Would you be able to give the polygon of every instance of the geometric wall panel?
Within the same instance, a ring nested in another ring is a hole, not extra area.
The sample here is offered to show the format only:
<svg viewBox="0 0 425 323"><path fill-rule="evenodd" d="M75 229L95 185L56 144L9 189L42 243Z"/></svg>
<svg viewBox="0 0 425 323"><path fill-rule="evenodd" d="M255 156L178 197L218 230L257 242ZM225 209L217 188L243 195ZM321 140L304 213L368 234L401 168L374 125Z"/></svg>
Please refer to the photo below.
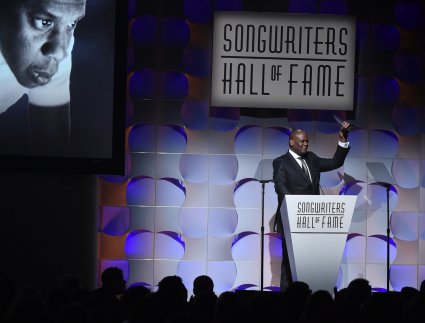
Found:
<svg viewBox="0 0 425 323"><path fill-rule="evenodd" d="M260 235L252 232L243 232L238 234L233 243L232 250L232 256L235 261L254 261L260 259Z"/></svg>
<svg viewBox="0 0 425 323"><path fill-rule="evenodd" d="M234 182L236 178L238 170L238 163L237 159L235 155L219 155L215 156L210 156L210 165L209 169L210 173L210 182L215 184L222 185L230 184Z"/></svg>
<svg viewBox="0 0 425 323"><path fill-rule="evenodd" d="M418 288L417 283L417 266L399 265L391 265L390 278L391 286L397 291L401 291L402 288L407 286L409 287Z"/></svg>
<svg viewBox="0 0 425 323"><path fill-rule="evenodd" d="M176 153L182 153L186 151L187 137L184 128L174 125L169 125L165 126L158 126L158 143L157 152Z"/></svg>
<svg viewBox="0 0 425 323"><path fill-rule="evenodd" d="M233 286L237 275L235 263L232 261L209 261L207 264L207 275L213 279L214 283L214 288L217 293L221 293L225 291L229 291Z"/></svg>
<svg viewBox="0 0 425 323"><path fill-rule="evenodd" d="M180 235L174 232L170 231L164 231L158 232L155 236L155 252L154 254L156 259L172 259L179 260L183 258L185 245Z"/></svg>
<svg viewBox="0 0 425 323"><path fill-rule="evenodd" d="M261 190L261 185L255 180L249 179L243 180L245 181L240 181L235 189L234 194L234 203L237 208L241 207L250 208L259 208L261 205L261 198L260 194Z"/></svg>
<svg viewBox="0 0 425 323"><path fill-rule="evenodd" d="M235 152L238 154L244 154L261 155L263 149L262 145L263 141L263 131L261 127L253 126L245 126L240 128L236 135L235 140Z"/></svg>
<svg viewBox="0 0 425 323"><path fill-rule="evenodd" d="M398 141L397 137L394 133L390 131L380 130L375 130L370 132L369 139L369 149L368 153L369 157L384 158L395 158L399 148L398 145Z"/></svg>
<svg viewBox="0 0 425 323"><path fill-rule="evenodd" d="M130 218L130 213L129 208L125 207L103 206L101 209L101 215L100 226L99 231L104 233L108 235L122 235L128 230Z"/></svg>
<svg viewBox="0 0 425 323"><path fill-rule="evenodd" d="M238 216L235 209L221 208L210 208L208 219L208 235L211 237L219 237L224 238L232 235L235 231L238 220Z"/></svg>
<svg viewBox="0 0 425 323"><path fill-rule="evenodd" d="M154 235L152 232L145 230L137 230L129 233L125 242L125 249L126 257L130 259L153 259L154 239Z"/></svg>
<svg viewBox="0 0 425 323"><path fill-rule="evenodd" d="M412 212L394 211L391 215L390 227L392 232L396 238L407 241L414 241L418 239L418 212Z"/></svg>
<svg viewBox="0 0 425 323"><path fill-rule="evenodd" d="M180 216L180 225L182 233L185 237L195 238L199 238L207 236L207 228L208 208L185 208L187 207L181 209Z"/></svg>
<svg viewBox="0 0 425 323"><path fill-rule="evenodd" d="M153 178L146 176L139 176L130 180L127 187L127 191L126 196L128 205L138 205L151 206L155 205L155 181Z"/></svg>
<svg viewBox="0 0 425 323"><path fill-rule="evenodd" d="M185 198L185 189L182 185L183 183L179 180L171 178L161 178L156 181L156 194L155 192L156 200L156 205L163 206L182 206L184 202Z"/></svg>
<svg viewBox="0 0 425 323"><path fill-rule="evenodd" d="M386 263L387 259L386 253L387 249L387 245L386 236L378 235L372 236L367 236L366 261L368 263L382 264ZM397 251L394 241L390 237L390 264L395 261Z"/></svg>
<svg viewBox="0 0 425 323"><path fill-rule="evenodd" d="M209 167L209 156L207 155L183 154L180 161L180 171L185 181L188 181L194 183L203 183L208 181Z"/></svg>
<svg viewBox="0 0 425 323"><path fill-rule="evenodd" d="M403 188L407 188L411 189L419 186L419 177L420 173L419 164L419 160L394 159L392 167L392 173L394 177L396 183Z"/></svg>

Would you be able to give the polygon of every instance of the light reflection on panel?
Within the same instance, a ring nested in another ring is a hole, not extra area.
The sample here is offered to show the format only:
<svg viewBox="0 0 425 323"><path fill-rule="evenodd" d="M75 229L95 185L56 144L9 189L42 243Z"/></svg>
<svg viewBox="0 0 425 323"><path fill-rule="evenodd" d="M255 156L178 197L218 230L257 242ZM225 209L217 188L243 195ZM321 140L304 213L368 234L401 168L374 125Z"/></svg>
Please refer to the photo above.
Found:
<svg viewBox="0 0 425 323"><path fill-rule="evenodd" d="M368 208L370 210L378 210L382 211L387 210L387 190L383 185L373 183L368 186L368 197L370 201ZM396 190L394 186L391 186L389 192L389 212L393 211L397 205L398 201L398 195Z"/></svg>
<svg viewBox="0 0 425 323"><path fill-rule="evenodd" d="M366 263L371 264L386 264L387 259L386 254L387 256L387 245L386 236L380 235L376 235L374 236L368 236L367 238L366 259ZM394 242L390 237L390 264L394 262L397 252L396 247Z"/></svg>
<svg viewBox="0 0 425 323"><path fill-rule="evenodd" d="M417 288L417 266L397 265L392 265L390 273L390 281L391 285L396 291L400 291L404 287L410 287Z"/></svg>
<svg viewBox="0 0 425 323"><path fill-rule="evenodd" d="M258 181L250 179L246 179L238 182L234 192L234 203L237 208L259 208L261 205L261 186Z"/></svg>
<svg viewBox="0 0 425 323"><path fill-rule="evenodd" d="M413 264L417 264L418 262L418 255L419 245L418 240L410 241L401 240L396 238L393 240L395 240L397 247L397 256L394 262L394 264L400 265L409 264L407 265Z"/></svg>
<svg viewBox="0 0 425 323"><path fill-rule="evenodd" d="M126 207L104 206L101 209L100 231L106 234L111 235L121 235L125 233L128 229L129 225L130 213L129 209Z"/></svg>
<svg viewBox="0 0 425 323"><path fill-rule="evenodd" d="M363 158L367 157L368 147L368 131L365 129L356 129L350 133L348 139L350 143L350 148L349 155L347 155L351 158Z"/></svg>
<svg viewBox="0 0 425 323"><path fill-rule="evenodd" d="M210 173L210 183L221 185L231 184L235 181L238 171L238 161L235 155L210 155L210 165L209 169Z"/></svg>
<svg viewBox="0 0 425 323"><path fill-rule="evenodd" d="M418 216L417 212L411 212L393 211L391 217L390 226L393 233L396 238L403 240L410 241L417 240L418 236Z"/></svg>
<svg viewBox="0 0 425 323"><path fill-rule="evenodd" d="M236 180L241 180L245 178L250 178L263 179L263 169L262 165L263 161L263 157L254 155L241 155L237 155L238 165L238 172Z"/></svg>
<svg viewBox="0 0 425 323"><path fill-rule="evenodd" d="M125 254L128 259L153 259L154 238L154 234L152 232L145 230L137 230L130 233L127 237L125 244Z"/></svg>
<svg viewBox="0 0 425 323"><path fill-rule="evenodd" d="M393 132L384 130L375 130L370 132L369 137L369 147L368 156L371 158L395 158L397 154L398 150L398 145L399 145L397 137Z"/></svg>
<svg viewBox="0 0 425 323"><path fill-rule="evenodd" d="M264 129L263 155L273 155L278 156L284 154L288 149L288 145L290 130L286 128L282 127L269 127Z"/></svg>
<svg viewBox="0 0 425 323"><path fill-rule="evenodd" d="M237 275L235 262L231 261L209 261L207 264L207 275L211 277L214 282L214 288L217 294L219 294L225 291L229 291L233 286Z"/></svg>
<svg viewBox="0 0 425 323"><path fill-rule="evenodd" d="M184 128L180 126L174 125L166 125L158 127L158 143L157 152L176 153L182 153L186 151L187 137Z"/></svg>
<svg viewBox="0 0 425 323"><path fill-rule="evenodd" d="M192 238L199 238L207 236L207 226L208 208L187 208L185 207L181 209L179 219L180 225L183 235Z"/></svg>
<svg viewBox="0 0 425 323"><path fill-rule="evenodd" d="M392 174L395 180L398 185L404 188L415 188L419 186L419 176L420 172L419 167L419 160L394 159L392 167Z"/></svg>
<svg viewBox="0 0 425 323"><path fill-rule="evenodd" d="M179 206L183 205L185 198L185 189L182 182L176 179L170 178L162 178L156 181L156 205L161 206Z"/></svg>
<svg viewBox="0 0 425 323"><path fill-rule="evenodd" d="M234 232L238 234L245 231L260 233L261 225L261 219L260 210L258 209L254 209L238 208L237 211L238 217L237 226ZM266 231L268 231L267 228Z"/></svg>
<svg viewBox="0 0 425 323"><path fill-rule="evenodd" d="M365 262L366 256L365 252L366 248L366 238L359 234L350 234L347 239L345 246L341 263L350 264L364 264Z"/></svg>
<svg viewBox="0 0 425 323"><path fill-rule="evenodd" d="M244 126L244 127L240 128L236 134L234 141L235 141L235 152L238 154L246 154L261 155L263 147L262 148L263 142L263 129L260 127L252 125Z"/></svg>
<svg viewBox="0 0 425 323"><path fill-rule="evenodd" d="M260 235L250 232L242 232L236 237L232 247L232 256L235 261L253 261L260 258Z"/></svg>
<svg viewBox="0 0 425 323"><path fill-rule="evenodd" d="M175 232L169 231L162 231L155 234L155 259L170 259L179 260L183 258L185 249L185 244L183 239L181 235Z"/></svg>
<svg viewBox="0 0 425 323"><path fill-rule="evenodd" d="M152 125L144 124L139 124L132 126L129 132L128 139L128 145L130 152L154 152L156 149L156 127Z"/></svg>
<svg viewBox="0 0 425 323"><path fill-rule="evenodd" d="M208 225L208 235L211 237L228 237L234 233L238 222L238 214L236 213L236 209L232 208L209 208Z"/></svg>
<svg viewBox="0 0 425 323"><path fill-rule="evenodd" d="M207 155L187 154L183 154L180 161L180 171L182 175L185 180L194 183L203 183L208 181L209 167L209 156Z"/></svg>
<svg viewBox="0 0 425 323"><path fill-rule="evenodd" d="M127 188L126 197L128 205L136 205L153 206L155 203L155 181L153 178L146 176L140 176L136 177L129 181Z"/></svg>

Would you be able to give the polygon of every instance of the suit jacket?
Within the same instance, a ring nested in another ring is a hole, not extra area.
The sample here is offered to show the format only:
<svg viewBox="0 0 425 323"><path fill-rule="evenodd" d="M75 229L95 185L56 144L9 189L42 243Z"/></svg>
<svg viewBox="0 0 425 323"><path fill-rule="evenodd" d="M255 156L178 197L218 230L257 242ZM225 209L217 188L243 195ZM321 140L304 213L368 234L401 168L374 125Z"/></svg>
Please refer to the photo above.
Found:
<svg viewBox="0 0 425 323"><path fill-rule="evenodd" d="M320 195L320 173L333 170L342 166L350 148L344 148L338 145L335 153L332 158L321 158L311 151L307 152L304 157L310 171L312 183L308 178L295 159L289 152L273 160L273 178L278 199L278 207L275 218L275 229L279 232L283 232L280 210L282 202L286 194L295 195Z"/></svg>

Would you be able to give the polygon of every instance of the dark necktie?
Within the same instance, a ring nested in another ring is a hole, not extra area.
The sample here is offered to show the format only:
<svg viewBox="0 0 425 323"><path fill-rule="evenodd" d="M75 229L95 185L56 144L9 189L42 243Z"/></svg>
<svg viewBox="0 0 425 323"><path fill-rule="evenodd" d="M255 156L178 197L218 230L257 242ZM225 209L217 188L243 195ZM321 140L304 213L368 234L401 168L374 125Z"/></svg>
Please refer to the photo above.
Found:
<svg viewBox="0 0 425 323"><path fill-rule="evenodd" d="M311 183L311 181L307 167L306 163L304 158L300 157L299 158L301 162L301 165L302 169L309 180Z"/></svg>

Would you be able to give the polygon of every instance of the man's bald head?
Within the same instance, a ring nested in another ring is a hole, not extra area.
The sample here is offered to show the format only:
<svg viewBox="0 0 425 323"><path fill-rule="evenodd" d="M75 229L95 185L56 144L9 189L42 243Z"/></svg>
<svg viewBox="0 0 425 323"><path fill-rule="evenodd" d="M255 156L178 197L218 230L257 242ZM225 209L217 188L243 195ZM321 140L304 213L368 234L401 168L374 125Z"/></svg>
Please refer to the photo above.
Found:
<svg viewBox="0 0 425 323"><path fill-rule="evenodd" d="M308 136L306 132L300 129L298 129L291 132L289 138L289 146L292 151L301 156L303 156L307 153L309 141Z"/></svg>

